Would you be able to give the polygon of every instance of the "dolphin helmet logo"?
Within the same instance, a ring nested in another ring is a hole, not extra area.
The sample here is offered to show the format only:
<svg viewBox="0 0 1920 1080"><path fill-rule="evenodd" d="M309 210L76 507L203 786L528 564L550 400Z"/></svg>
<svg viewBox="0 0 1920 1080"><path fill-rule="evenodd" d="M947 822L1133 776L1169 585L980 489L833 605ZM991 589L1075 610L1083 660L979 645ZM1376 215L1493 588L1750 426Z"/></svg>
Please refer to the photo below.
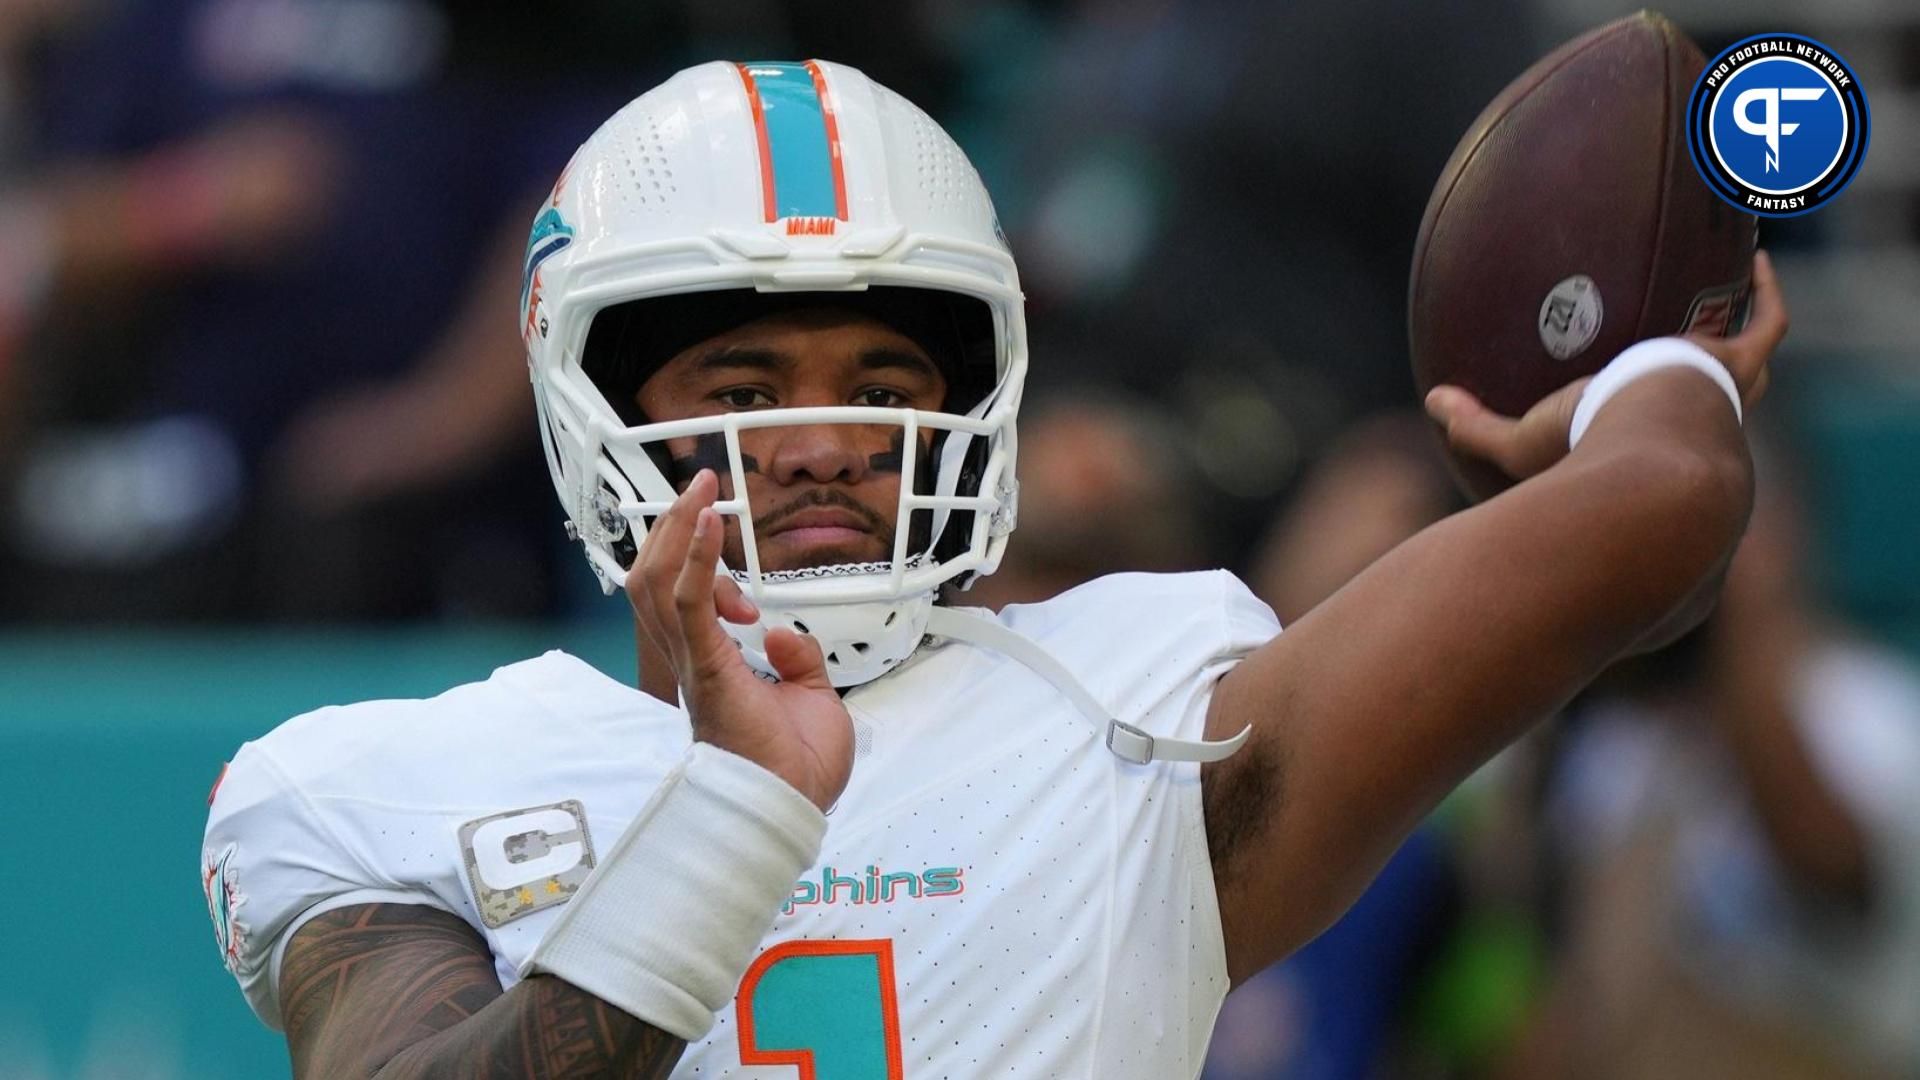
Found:
<svg viewBox="0 0 1920 1080"><path fill-rule="evenodd" d="M535 274L542 263L572 243L574 236L574 229L567 224L557 209L548 207L537 217L530 234L523 269L523 277L520 298L522 309L526 308L530 302Z"/></svg>

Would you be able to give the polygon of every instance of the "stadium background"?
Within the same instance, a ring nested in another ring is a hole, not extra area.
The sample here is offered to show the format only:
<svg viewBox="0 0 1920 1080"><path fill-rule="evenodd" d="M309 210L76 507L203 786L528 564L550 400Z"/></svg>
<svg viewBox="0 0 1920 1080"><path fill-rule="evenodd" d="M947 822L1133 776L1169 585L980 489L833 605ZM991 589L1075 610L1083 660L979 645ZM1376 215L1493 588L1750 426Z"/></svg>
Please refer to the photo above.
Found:
<svg viewBox="0 0 1920 1080"><path fill-rule="evenodd" d="M1412 239L1429 188L1454 140L1491 95L1553 43L1635 6L1611 0L1304 0L1282 4L1133 0L560 2L523 15L425 0L0 0L0 767L8 984L0 993L0 1076L231 1079L284 1074L282 1044L253 1021L217 959L195 875L205 793L233 748L288 716L331 702L429 694L552 646L629 677L632 657L621 602L600 600L550 505L509 320L527 209L597 118L678 67L703 58L820 55L855 64L929 108L974 156L999 204L1032 299L1033 355L1033 485L1062 503L1023 505L1021 587L1039 592L1104 568L1228 565L1259 578L1337 485L1309 482L1328 461L1420 443L1407 421L1377 416L1411 403L1401 308ZM1796 316L1771 406L1799 460L1820 598L1910 654L1920 643L1920 11L1898 0L1676 0L1664 8L1708 50L1760 30L1807 32L1836 48L1863 77L1875 116L1872 149L1854 187L1817 216L1764 226ZM1450 805L1380 903L1398 937L1440 940L1388 981L1324 993L1342 1007L1307 1023L1296 996L1330 984L1311 961L1256 1002L1269 1020L1213 1076L1482 1075L1497 1072L1548 975L1542 921L1472 883L1493 797L1469 792ZM1444 504L1416 467L1415 502Z"/></svg>

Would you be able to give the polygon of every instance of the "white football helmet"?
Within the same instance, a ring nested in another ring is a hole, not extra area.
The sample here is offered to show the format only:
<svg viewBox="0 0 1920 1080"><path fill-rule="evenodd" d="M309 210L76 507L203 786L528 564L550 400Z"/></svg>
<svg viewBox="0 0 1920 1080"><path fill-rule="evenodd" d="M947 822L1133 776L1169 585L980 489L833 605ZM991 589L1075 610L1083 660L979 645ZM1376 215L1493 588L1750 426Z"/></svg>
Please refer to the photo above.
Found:
<svg viewBox="0 0 1920 1080"><path fill-rule="evenodd" d="M1015 421L1028 361L1024 315L1015 266L977 172L949 136L917 107L851 68L813 60L805 63L711 63L685 70L620 110L577 151L533 226L525 263L520 316L550 470L573 532L608 593L620 588L652 522L678 496L666 439L703 439L731 482L715 509L739 521L745 567L728 568L762 612L756 626L722 623L755 669L773 675L762 645L767 628L782 624L819 641L834 686L869 682L904 662L928 634L964 640L1011 656L1053 684L1127 762L1220 760L1243 745L1251 729L1217 742L1155 736L1117 719L1046 650L993 619L933 603L939 587L994 571L1016 522ZM947 411L868 407L771 408L688 419L639 417L633 391L671 353L758 316L761 302L733 305L750 290L763 295L765 310L796 306L795 294L836 294L833 304L865 309L928 347L948 376ZM762 572L741 446L741 431L800 424L898 425L900 490L892 555L885 562Z"/></svg>
<svg viewBox="0 0 1920 1080"><path fill-rule="evenodd" d="M763 614L759 626L724 625L756 670L772 673L761 646L766 628L785 624L818 640L835 686L871 681L908 658L926 634L935 595L941 585L994 571L1015 522L1015 420L1027 364L1026 329L1015 267L981 178L952 139L919 108L849 67L812 60L803 63L708 63L681 72L617 112L578 149L535 221L526 258L520 317L550 470L570 526L607 592L619 588L652 520L677 497L663 440L701 435L724 441L725 498L715 508L739 521L745 565L731 570ZM590 340L596 316L622 304L620 320L648 320L647 300L726 290L880 295L894 288L934 291L968 307L978 330L971 392L949 396L948 412L876 407L777 408L692 419L639 417L631 403L635 370L617 387L595 365ZM887 562L775 572L762 571L741 453L742 430L805 423L898 425L903 433L898 529Z"/></svg>

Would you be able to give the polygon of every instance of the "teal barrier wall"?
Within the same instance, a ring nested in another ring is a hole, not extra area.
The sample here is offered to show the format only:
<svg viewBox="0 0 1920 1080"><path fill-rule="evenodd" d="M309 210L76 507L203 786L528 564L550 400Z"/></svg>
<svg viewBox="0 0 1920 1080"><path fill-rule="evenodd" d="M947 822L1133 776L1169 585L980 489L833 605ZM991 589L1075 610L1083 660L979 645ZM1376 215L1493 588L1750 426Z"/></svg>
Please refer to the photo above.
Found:
<svg viewBox="0 0 1920 1080"><path fill-rule="evenodd" d="M1778 407L1789 420L1801 458L1797 469L1817 562L1813 568L1819 588L1839 610L1868 629L1920 655L1920 361L1867 363L1809 359L1781 373Z"/></svg>
<svg viewBox="0 0 1920 1080"><path fill-rule="evenodd" d="M0 1076L16 1080L254 1080L288 1075L283 1043L254 1019L218 957L197 873L208 790L232 750L288 717L319 706L369 698L427 696L553 646L566 648L618 678L631 678L634 666L630 632L615 624L603 627L506 627L469 631L269 633L167 631L137 634L0 635L0 804L8 824L0 852L9 976L0 987Z"/></svg>

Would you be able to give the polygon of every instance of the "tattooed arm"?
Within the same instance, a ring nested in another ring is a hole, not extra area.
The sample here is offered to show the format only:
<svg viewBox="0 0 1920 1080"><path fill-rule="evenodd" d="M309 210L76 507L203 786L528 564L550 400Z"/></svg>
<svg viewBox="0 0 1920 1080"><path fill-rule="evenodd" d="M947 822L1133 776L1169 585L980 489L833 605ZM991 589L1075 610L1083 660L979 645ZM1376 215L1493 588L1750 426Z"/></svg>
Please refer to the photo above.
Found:
<svg viewBox="0 0 1920 1080"><path fill-rule="evenodd" d="M313 918L287 944L280 980L282 1011L296 1078L368 1077L382 1079L453 1076L480 1078L664 1078L680 1058L685 1042L551 975L536 975L502 993L488 948L469 926L453 915L427 907L390 904L345 907Z"/></svg>

